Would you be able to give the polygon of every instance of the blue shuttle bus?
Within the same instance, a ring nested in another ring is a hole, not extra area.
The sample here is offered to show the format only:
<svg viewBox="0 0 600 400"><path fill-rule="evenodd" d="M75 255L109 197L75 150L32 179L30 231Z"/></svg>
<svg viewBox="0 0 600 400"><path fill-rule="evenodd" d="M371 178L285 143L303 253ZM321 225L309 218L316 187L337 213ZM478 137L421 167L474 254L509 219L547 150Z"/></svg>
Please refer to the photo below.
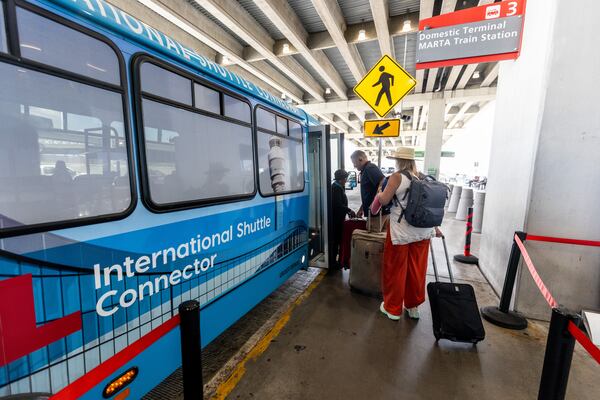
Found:
<svg viewBox="0 0 600 400"><path fill-rule="evenodd" d="M28 393L49 393L55 398L125 398L125 392L111 383L122 376L131 382L126 387L128 398L140 398L181 365L177 307L182 301L196 299L201 303L201 342L205 346L308 262L309 200L307 145L308 126L317 124L312 117L102 0L0 0L0 396Z"/></svg>

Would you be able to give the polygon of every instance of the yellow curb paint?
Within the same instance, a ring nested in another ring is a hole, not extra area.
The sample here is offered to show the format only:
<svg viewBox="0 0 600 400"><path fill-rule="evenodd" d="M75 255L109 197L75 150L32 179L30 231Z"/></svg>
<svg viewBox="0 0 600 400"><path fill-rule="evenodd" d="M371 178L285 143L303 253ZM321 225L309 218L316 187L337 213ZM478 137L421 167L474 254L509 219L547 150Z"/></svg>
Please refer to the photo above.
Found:
<svg viewBox="0 0 600 400"><path fill-rule="evenodd" d="M246 371L246 362L257 359L269 346L272 340L278 336L281 331L290 320L292 311L307 298L318 285L324 277L324 271L315 278L315 279L302 295L299 296L290 306L271 329L252 349L247 355L236 367L229 378L219 386L211 400L224 400L234 389L240 381Z"/></svg>

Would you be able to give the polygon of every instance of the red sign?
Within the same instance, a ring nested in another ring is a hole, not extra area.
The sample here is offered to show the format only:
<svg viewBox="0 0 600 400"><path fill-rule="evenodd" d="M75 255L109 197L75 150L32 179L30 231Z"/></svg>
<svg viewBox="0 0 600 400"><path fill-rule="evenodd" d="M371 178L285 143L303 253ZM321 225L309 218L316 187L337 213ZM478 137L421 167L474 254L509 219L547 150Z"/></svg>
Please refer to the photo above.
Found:
<svg viewBox="0 0 600 400"><path fill-rule="evenodd" d="M471 8L426 19L420 21L419 26L419 31L430 29L440 28L508 17L519 16L523 16L525 13L526 0L507 0L499 2ZM459 58L432 62L416 63L416 69L425 69L467 64L498 61L518 58L520 53L520 45L514 52L465 58Z"/></svg>
<svg viewBox="0 0 600 400"><path fill-rule="evenodd" d="M0 367L5 365L81 329L81 312L76 312L38 327L36 323L32 279L32 275L28 274L0 281Z"/></svg>

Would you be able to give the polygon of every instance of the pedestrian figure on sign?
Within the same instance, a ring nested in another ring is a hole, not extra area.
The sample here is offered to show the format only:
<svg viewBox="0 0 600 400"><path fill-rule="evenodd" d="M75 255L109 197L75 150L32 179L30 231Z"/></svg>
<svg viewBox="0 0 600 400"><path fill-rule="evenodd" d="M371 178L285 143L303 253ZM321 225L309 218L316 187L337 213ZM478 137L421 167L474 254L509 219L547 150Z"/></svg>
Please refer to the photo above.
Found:
<svg viewBox="0 0 600 400"><path fill-rule="evenodd" d="M394 84L394 76L386 72L384 72L385 68L384 66L380 66L378 71L382 72L379 79L376 83L371 86L374 87L381 84L381 88L374 106L378 106L378 105L384 93L387 98L388 102L391 107L392 103L392 100L390 91L390 87Z"/></svg>

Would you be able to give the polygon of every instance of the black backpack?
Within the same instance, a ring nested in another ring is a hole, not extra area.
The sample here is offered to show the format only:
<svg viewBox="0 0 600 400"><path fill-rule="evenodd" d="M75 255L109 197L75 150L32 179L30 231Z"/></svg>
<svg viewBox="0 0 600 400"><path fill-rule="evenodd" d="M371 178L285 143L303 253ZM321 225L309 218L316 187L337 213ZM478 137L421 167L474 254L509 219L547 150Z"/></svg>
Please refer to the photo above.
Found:
<svg viewBox="0 0 600 400"><path fill-rule="evenodd" d="M444 215L444 208L449 192L448 186L438 181L433 177L428 175L421 179L413 179L413 176L407 171L401 171L402 175L406 176L411 182L410 186L403 198L403 202L408 197L407 205L405 209L400 205L402 212L398 220L399 223L403 216L409 224L416 227L427 228L433 228L441 225Z"/></svg>

